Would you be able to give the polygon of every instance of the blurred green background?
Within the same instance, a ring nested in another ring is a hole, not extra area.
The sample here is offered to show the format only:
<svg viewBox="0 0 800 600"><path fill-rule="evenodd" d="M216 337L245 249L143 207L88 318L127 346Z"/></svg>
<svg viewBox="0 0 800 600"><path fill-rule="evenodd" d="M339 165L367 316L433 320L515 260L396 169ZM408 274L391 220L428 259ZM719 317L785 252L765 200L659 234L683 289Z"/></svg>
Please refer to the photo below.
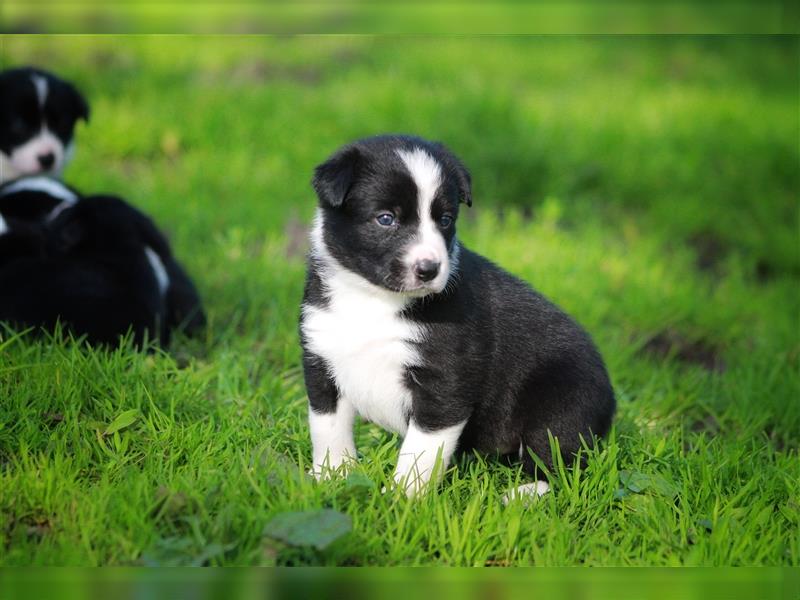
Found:
<svg viewBox="0 0 800 600"><path fill-rule="evenodd" d="M503 570L453 569L316 569L270 570L258 569L220 570L175 569L167 570L128 570L110 568L101 570L66 569L43 571L19 570L0 577L0 592L11 597L32 596L48 599L57 589L59 599L72 600L114 597L125 600L129 598L207 600L293 599L336 600L343 597L401 599L411 594L435 595L444 599L477 600L524 600L537 595L554 600L749 600L756 597L765 600L792 600L800 590L798 572L791 569L764 568L667 570L663 569L570 569L566 568Z"/></svg>
<svg viewBox="0 0 800 600"><path fill-rule="evenodd" d="M147 211L169 234L176 253L196 279L210 316L210 328L200 340L180 340L165 354L87 351L65 341L30 342L6 332L0 338L0 558L2 564L306 564L349 565L800 564L800 401L800 257L798 111L800 45L796 36L214 36L0 36L0 67L36 64L75 82L91 100L91 123L78 129L77 156L64 178L84 191L117 193ZM579 478L566 471L552 474L553 493L532 508L500 506L499 497L519 473L477 460L460 462L437 494L417 504L377 493L395 461L397 439L369 425L359 427L360 479L314 485L301 474L310 455L296 326L303 281L306 230L316 202L309 184L312 168L345 141L380 132L412 133L443 141L466 163L473 175L475 205L457 225L463 242L527 280L566 309L591 332L607 360L620 405L614 434ZM269 519L282 512L333 508L351 517L353 530L324 551L273 543ZM129 409L138 411L135 423L111 437L103 427Z"/></svg>
<svg viewBox="0 0 800 600"><path fill-rule="evenodd" d="M592 34L767 34L798 33L800 12L794 3L783 0L673 0L659 2L648 0L609 1L605 0L494 0L488 3L477 0L336 0L325 2L310 0L250 0L235 2L212 0L174 0L156 3L148 0L124 0L111 3L100 0L5 0L0 7L0 30L17 33L148 33L319 34L323 33L416 34L557 34L571 33Z"/></svg>

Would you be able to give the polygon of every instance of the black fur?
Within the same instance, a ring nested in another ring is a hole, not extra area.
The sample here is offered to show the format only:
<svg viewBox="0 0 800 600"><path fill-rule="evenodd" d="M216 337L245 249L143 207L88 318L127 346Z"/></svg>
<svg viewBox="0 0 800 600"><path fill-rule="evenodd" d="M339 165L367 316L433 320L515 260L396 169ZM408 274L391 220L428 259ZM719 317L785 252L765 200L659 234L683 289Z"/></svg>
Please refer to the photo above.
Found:
<svg viewBox="0 0 800 600"><path fill-rule="evenodd" d="M63 201L43 191L25 189L12 193L7 192L14 184L0 186L0 213L7 219L15 219L32 223L43 223L53 210ZM76 191L59 182L59 185L74 193L76 197L80 196Z"/></svg>
<svg viewBox="0 0 800 600"><path fill-rule="evenodd" d="M188 276L172 255L168 242L149 218L119 198L103 196L81 197L75 204L60 211L55 217L34 218L41 212L29 211L30 220L6 219L11 230L0 236L0 319L18 326L51 329L60 321L72 334L85 335L89 343L115 345L130 329L136 344L141 345L147 339L168 343L172 330L181 326L190 331L202 326L205 321L197 291ZM163 297L145 250L148 246L160 257L171 282ZM36 197L40 208L47 204L41 196L25 192L3 195L0 187L1 207L14 206L17 215L24 212L15 205Z"/></svg>
<svg viewBox="0 0 800 600"><path fill-rule="evenodd" d="M558 439L563 455L569 460L579 450L582 437L591 445L593 435L602 436L609 430L615 408L614 394L603 361L587 333L568 316L524 282L456 242L455 224L460 202L471 204L470 176L464 166L443 145L408 136L379 136L349 144L316 169L313 182L324 217L323 239L330 254L345 268L386 289L397 291L396 264L417 223L416 186L394 153L397 148L426 150L442 167L443 181L432 208L434 218L446 211L454 217L453 225L441 230L451 257L458 251L458 266L443 292L412 300L403 316L426 327L425 341L417 344L423 365L406 369L405 383L413 397L411 417L424 429L434 431L468 420L459 442L459 450L518 457L521 443L552 467L548 430ZM309 350L303 338L305 377L311 408L323 413L335 411L338 393L329 365ZM327 300L323 268L312 255L310 259L303 304L324 306ZM400 216L398 226L391 231L374 227L374 214L388 208ZM524 451L523 466L533 472L534 460Z"/></svg>

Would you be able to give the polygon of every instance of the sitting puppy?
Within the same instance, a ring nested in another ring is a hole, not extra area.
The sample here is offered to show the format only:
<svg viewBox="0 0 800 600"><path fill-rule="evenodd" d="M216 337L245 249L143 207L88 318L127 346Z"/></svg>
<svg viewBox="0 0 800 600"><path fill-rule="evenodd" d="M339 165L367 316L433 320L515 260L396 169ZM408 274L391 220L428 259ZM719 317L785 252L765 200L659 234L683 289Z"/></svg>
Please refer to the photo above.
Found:
<svg viewBox="0 0 800 600"><path fill-rule="evenodd" d="M12 206L18 218L5 219L5 233L0 233L0 320L20 325L52 329L58 320L76 335L85 335L92 344L114 344L131 329L136 344L140 345L147 339L168 343L171 332L179 326L191 331L204 324L204 317L195 287L173 256L166 240L150 219L118 198L97 196L66 200L73 191L57 182L51 182L49 193L43 192L37 179L24 179L0 188L0 216ZM42 208L49 200L51 208L41 221L19 218L19 206L27 200Z"/></svg>
<svg viewBox="0 0 800 600"><path fill-rule="evenodd" d="M19 68L0 72L0 183L27 175L44 174L58 177L73 154L73 135L76 122L80 119L88 122L89 110L87 102L74 86L49 73L31 68Z"/></svg>
<svg viewBox="0 0 800 600"><path fill-rule="evenodd" d="M603 361L588 335L563 312L520 280L464 247L456 238L455 228L460 202L471 206L471 179L466 169L444 146L415 137L379 136L348 144L316 168L313 184L320 202L313 230L300 327L315 476L357 457L352 431L356 414L404 437L393 480L411 496L422 489L434 475L441 476L455 451L476 451L519 459L528 473L536 470L531 451L552 468L548 431L558 439L563 456L573 458L582 440L607 433L615 408L614 394ZM540 482L517 489L518 494L545 493L548 484Z"/></svg>

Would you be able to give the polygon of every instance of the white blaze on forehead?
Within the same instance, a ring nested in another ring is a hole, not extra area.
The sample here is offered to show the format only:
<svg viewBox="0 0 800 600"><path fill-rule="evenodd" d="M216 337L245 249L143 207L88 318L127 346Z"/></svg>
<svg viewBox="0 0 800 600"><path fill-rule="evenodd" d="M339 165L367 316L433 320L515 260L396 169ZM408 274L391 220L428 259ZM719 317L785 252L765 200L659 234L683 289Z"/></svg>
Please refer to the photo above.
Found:
<svg viewBox="0 0 800 600"><path fill-rule="evenodd" d="M9 231L9 228L5 220L1 214L0 217L0 235L2 235Z"/></svg>
<svg viewBox="0 0 800 600"><path fill-rule="evenodd" d="M420 216L425 212L430 218L430 208L435 195L441 184L441 168L438 162L424 150L416 147L413 151L397 150L398 155L404 163L417 187Z"/></svg>
<svg viewBox="0 0 800 600"><path fill-rule="evenodd" d="M46 177L30 177L15 182L0 190L0 196L4 196L22 192L41 192L70 204L74 204L78 199L77 195L71 190L59 181Z"/></svg>
<svg viewBox="0 0 800 600"><path fill-rule="evenodd" d="M427 152L419 147L411 151L401 150L396 151L408 170L418 190L417 205L419 220L419 233L409 247L404 262L412 272L415 264L424 259L440 264L439 274L426 286L431 290L438 293L444 289L450 274L450 263L444 237L434 221L432 214L432 204L442 183L442 170L440 164ZM413 273L409 275L409 285L415 285Z"/></svg>
<svg viewBox="0 0 800 600"><path fill-rule="evenodd" d="M38 101L40 108L43 108L48 94L48 82L46 78L39 75L32 75L31 80L35 87Z"/></svg>

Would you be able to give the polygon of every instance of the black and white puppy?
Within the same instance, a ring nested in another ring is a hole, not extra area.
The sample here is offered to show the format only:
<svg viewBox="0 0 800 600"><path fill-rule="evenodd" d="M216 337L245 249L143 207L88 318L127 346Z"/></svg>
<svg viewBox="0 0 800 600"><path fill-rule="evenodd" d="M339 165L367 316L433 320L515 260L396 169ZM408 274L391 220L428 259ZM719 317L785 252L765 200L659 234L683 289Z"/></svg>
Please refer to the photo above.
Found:
<svg viewBox="0 0 800 600"><path fill-rule="evenodd" d="M313 230L300 327L315 475L320 476L325 468L336 468L357 455L352 431L356 414L404 437L393 479L411 496L422 489L434 475L440 476L455 452L473 450L520 460L528 472L535 472L531 451L552 467L548 431L559 440L562 454L570 460L582 443L607 432L615 409L614 395L604 364L589 336L574 321L524 282L466 248L457 240L455 227L461 203L472 204L470 175L460 161L441 144L406 136L377 136L346 145L317 167L312 181L320 202ZM541 494L549 489L544 481L522 486L515 494Z"/></svg>
<svg viewBox="0 0 800 600"><path fill-rule="evenodd" d="M192 331L205 323L197 290L173 255L166 239L148 217L119 198L103 196L82 197L58 181L28 177L0 187L0 320L22 326L52 329L59 321L76 335L85 335L91 344L116 344L130 329L136 344L141 345L147 339L167 343L172 331L179 326Z"/></svg>
<svg viewBox="0 0 800 600"><path fill-rule="evenodd" d="M89 115L88 103L73 85L45 71L27 67L0 72L0 183L28 175L43 174L59 177L73 153L73 136L76 122L81 119L88 121Z"/></svg>

